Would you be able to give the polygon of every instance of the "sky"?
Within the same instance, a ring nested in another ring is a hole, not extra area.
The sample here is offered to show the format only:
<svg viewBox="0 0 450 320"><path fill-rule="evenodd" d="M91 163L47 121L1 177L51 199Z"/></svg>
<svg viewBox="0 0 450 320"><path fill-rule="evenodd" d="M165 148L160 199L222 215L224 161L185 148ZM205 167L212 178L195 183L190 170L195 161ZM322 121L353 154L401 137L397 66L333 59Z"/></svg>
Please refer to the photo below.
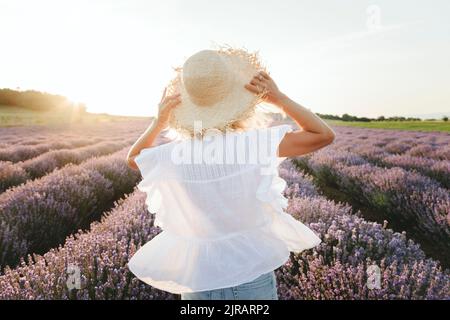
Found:
<svg viewBox="0 0 450 320"><path fill-rule="evenodd" d="M198 51L225 44L257 52L281 91L297 102L317 113L341 115L345 113L358 116L403 116L450 111L450 1L444 0L384 0L376 1L354 0L318 0L314 1L292 0L232 0L222 1L200 0L108 0L0 0L0 88L34 89L67 96L73 101L86 103L89 112L129 115L154 116L164 87L175 74L174 68L182 65L187 58Z"/></svg>

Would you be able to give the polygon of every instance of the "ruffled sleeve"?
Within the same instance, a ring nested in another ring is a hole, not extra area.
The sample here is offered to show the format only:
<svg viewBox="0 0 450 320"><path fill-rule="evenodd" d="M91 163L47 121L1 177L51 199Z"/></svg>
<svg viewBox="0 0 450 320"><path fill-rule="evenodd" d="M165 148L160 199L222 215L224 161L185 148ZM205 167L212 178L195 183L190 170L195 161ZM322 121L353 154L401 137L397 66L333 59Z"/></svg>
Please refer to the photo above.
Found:
<svg viewBox="0 0 450 320"><path fill-rule="evenodd" d="M153 147L142 149L140 153L135 157L135 161L141 174L143 178L152 178L157 176L159 170L160 164L160 160L159 162L160 157L159 152L160 146Z"/></svg>
<svg viewBox="0 0 450 320"><path fill-rule="evenodd" d="M287 132L291 132L293 128L289 125L283 125L269 128L270 134L269 146L270 154L270 166L265 168L261 172L259 183L256 192L256 198L261 201L266 205L266 213L270 215L272 219L272 223L271 227L274 234L284 242L290 251L296 252L300 252L318 245L321 241L313 231L290 215L284 212L288 205L288 200L283 193L287 185L286 181L279 176L278 165L288 157L278 157L278 148L279 144Z"/></svg>
<svg viewBox="0 0 450 320"><path fill-rule="evenodd" d="M162 174L161 169L161 157L160 153L161 151L159 146L143 149L138 156L134 159L142 175L142 179L138 185L137 184L138 189L146 193L147 195L145 202L150 213L155 213L160 210L162 202L162 197L159 186ZM159 215L155 221L155 225L161 225Z"/></svg>
<svg viewBox="0 0 450 320"><path fill-rule="evenodd" d="M286 134L293 131L292 126L288 124L284 124L282 125L276 126L268 128L268 129L270 133L270 140L269 147L270 153L269 155L271 159L274 166L278 166L281 162L287 158L288 157L279 157L278 154L278 149L281 142Z"/></svg>
<svg viewBox="0 0 450 320"><path fill-rule="evenodd" d="M285 180L280 177L278 173L278 167L281 162L287 158L285 157L279 157L278 150L279 145L286 133L293 131L292 127L286 124L267 128L263 138L268 140L263 141L269 145L269 160L268 162L269 166L262 166L260 171L261 175L259 185L256 191L256 197L260 200L271 204L277 211L281 211L286 208L288 204L288 200L284 197L283 192L287 184Z"/></svg>

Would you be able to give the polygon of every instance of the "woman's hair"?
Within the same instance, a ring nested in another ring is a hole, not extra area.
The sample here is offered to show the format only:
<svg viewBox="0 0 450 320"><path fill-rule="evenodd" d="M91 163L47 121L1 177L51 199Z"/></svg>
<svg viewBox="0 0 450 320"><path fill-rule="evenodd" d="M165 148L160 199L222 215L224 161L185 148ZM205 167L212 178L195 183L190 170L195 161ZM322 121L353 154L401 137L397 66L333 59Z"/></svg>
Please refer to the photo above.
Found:
<svg viewBox="0 0 450 320"><path fill-rule="evenodd" d="M273 118L271 116L269 112L265 112L258 108L260 107L258 105L251 116L245 119L237 120L227 125L227 130L234 131L244 131L255 128L264 128L269 126L273 122ZM183 137L190 138L195 137L196 134L188 132L185 130L174 128L169 126L167 129L162 132L163 136L171 140ZM220 130L224 133L227 131Z"/></svg>
<svg viewBox="0 0 450 320"><path fill-rule="evenodd" d="M243 120L240 120L233 122L229 125L230 129L244 131L253 128L259 128L266 127L274 120L268 115L269 114L256 109L253 116Z"/></svg>
<svg viewBox="0 0 450 320"><path fill-rule="evenodd" d="M253 113L250 117L232 122L227 125L226 129L220 130L225 134L226 130L235 131L245 131L254 128L259 128L268 127L273 120L273 118L267 112L263 112L263 111L257 108L260 106L256 106ZM174 132L170 136L175 135L193 138L197 135L194 133L188 132L184 130L170 127L170 131Z"/></svg>

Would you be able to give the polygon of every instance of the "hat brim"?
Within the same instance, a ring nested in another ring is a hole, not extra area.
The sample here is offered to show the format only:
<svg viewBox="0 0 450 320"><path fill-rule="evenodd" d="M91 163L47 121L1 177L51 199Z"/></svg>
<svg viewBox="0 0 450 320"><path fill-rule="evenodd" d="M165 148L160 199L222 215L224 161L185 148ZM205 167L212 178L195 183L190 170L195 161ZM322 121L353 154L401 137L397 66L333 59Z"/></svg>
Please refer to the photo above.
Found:
<svg viewBox="0 0 450 320"><path fill-rule="evenodd" d="M177 74L168 87L169 94L181 93L181 103L174 108L169 119L169 126L177 130L191 135L199 131L202 133L209 129L214 128L225 132L234 122L245 120L253 116L257 105L262 101L262 94L255 94L246 89L245 85L249 83L255 74L260 71L265 69L259 60L257 53L249 53L244 49L222 48L217 51L224 55L229 61L235 74L232 88L229 94L215 104L208 106L204 106L198 105L192 101L182 83L182 68L176 68Z"/></svg>

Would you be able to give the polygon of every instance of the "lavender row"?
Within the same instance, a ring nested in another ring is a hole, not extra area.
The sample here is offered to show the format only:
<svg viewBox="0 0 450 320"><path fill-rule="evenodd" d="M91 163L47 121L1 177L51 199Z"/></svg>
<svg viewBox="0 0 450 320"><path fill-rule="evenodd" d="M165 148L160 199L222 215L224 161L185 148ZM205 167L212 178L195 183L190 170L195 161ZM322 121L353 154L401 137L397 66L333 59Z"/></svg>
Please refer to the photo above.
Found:
<svg viewBox="0 0 450 320"><path fill-rule="evenodd" d="M352 211L350 206L341 204L337 205L333 202L322 197L312 198L299 197L291 200L287 211L306 224L318 234L323 242L312 250L292 255L288 263L276 271L282 299L430 299L446 299L450 298L449 275L448 269L443 271L438 262L426 258L419 246L407 240L405 234L395 233L379 224L365 221ZM366 269L375 265L380 271L380 287L371 290L368 285L369 275Z"/></svg>
<svg viewBox="0 0 450 320"><path fill-rule="evenodd" d="M340 148L345 148L351 151L357 152L367 150L374 149L374 156L377 152L381 152L382 156L389 155L405 155L415 157L420 157L437 160L450 160L450 134L443 132L427 132L405 131L382 129L352 128L340 126L333 128L337 134L335 145Z"/></svg>
<svg viewBox="0 0 450 320"><path fill-rule="evenodd" d="M103 217L101 222L94 222L91 226L89 232L80 232L67 238L64 245L56 249L52 249L42 256L34 254L28 257L28 263L23 262L15 269L6 268L0 279L0 299L174 299L176 296L153 288L143 283L133 276L125 265L140 246L150 240L159 233L160 229L153 225L154 221L152 215L145 209L145 194L136 192L117 202L117 206L109 213ZM81 281L79 290L69 290L67 285L68 275L68 269L71 265L80 269Z"/></svg>
<svg viewBox="0 0 450 320"><path fill-rule="evenodd" d="M284 179L289 187L284 189L284 195L289 198L298 197L312 197L321 196L320 191L314 183L314 180L312 176L301 171L299 171L292 161L289 158L281 163L278 169L279 174L282 179Z"/></svg>
<svg viewBox="0 0 450 320"><path fill-rule="evenodd" d="M90 136L102 139L109 139L117 137L130 136L134 136L140 133L151 123L151 119L134 119L130 121L106 122L102 122L101 125L79 123L67 125L68 124L49 126L35 126L13 127L0 127L0 132L1 142L3 146L14 145L34 145L58 139L70 140L83 138L88 140Z"/></svg>
<svg viewBox="0 0 450 320"><path fill-rule="evenodd" d="M112 206L114 201L132 190L140 176L138 171L132 170L125 163L126 152L129 147L125 148L111 155L90 159L78 166L70 164L43 177L10 189L0 195L0 266L15 265L19 262L19 258L24 256L28 253L42 253L62 242L66 236L82 228L88 227L93 220L98 219L103 212Z"/></svg>
<svg viewBox="0 0 450 320"><path fill-rule="evenodd" d="M13 186L16 186L29 180L32 180L43 176L70 163L74 164L78 164L94 156L100 156L109 154L131 144L132 140L119 139L121 141L113 142L101 142L97 144L85 146L80 148L57 150L46 152L32 159L15 163L7 161L0 162L0 193Z"/></svg>
<svg viewBox="0 0 450 320"><path fill-rule="evenodd" d="M352 152L359 155L371 163L378 166L393 167L399 167L410 171L414 171L430 177L431 178L439 182L444 188L450 188L450 160L438 160L428 157L413 155L411 153L397 154L388 153L384 148L367 144L357 144L353 141L344 141L340 140L331 146L331 149L335 150Z"/></svg>
<svg viewBox="0 0 450 320"><path fill-rule="evenodd" d="M55 140L49 142L48 139L46 142L35 145L12 145L7 147L0 150L0 161L8 161L13 163L30 159L43 154L52 150L66 149L77 148L88 146L97 143L101 141L99 138L91 139L86 138L63 141L55 137Z"/></svg>
<svg viewBox="0 0 450 320"><path fill-rule="evenodd" d="M398 167L402 168L406 170L414 171L425 175L437 181L445 188L450 189L450 160L437 160L426 158L407 155L390 155L377 161L373 160L374 163L379 166L394 167Z"/></svg>
<svg viewBox="0 0 450 320"><path fill-rule="evenodd" d="M282 299L448 299L450 295L450 276L448 270L442 270L438 262L428 259L418 245L407 239L405 233L396 233L386 228L387 222L383 225L366 221L360 217L360 212L354 213L349 205L337 204L321 196L311 176L297 170L292 161L284 161L280 167L280 175L290 184L284 193L291 198L287 212L307 225L320 235L323 242L314 250L292 255L290 261L276 272ZM367 268L377 266L380 270L380 289L372 290L367 286L368 276ZM358 162L358 158L352 161Z"/></svg>
<svg viewBox="0 0 450 320"><path fill-rule="evenodd" d="M450 213L450 196L447 189L441 188L439 184L428 177L396 167L392 168L381 168L370 164L359 155L345 151L340 151L334 149L323 149L311 155L296 158L296 164L312 173L321 185L333 186L344 192L355 201L371 206L388 220L395 219L417 231L424 233L436 241L436 244L443 248L448 248L450 244L450 231L448 217Z"/></svg>
<svg viewBox="0 0 450 320"><path fill-rule="evenodd" d="M318 195L310 177L303 174L297 174L288 181L289 186L284 192L290 197L288 212L314 230L324 240L318 247L298 254L292 254L289 262L276 271L281 299L446 299L450 298L449 275L448 270L442 270L438 263L425 257L419 246L407 240L404 234L395 233L378 224L366 222L355 214L348 205L337 204ZM0 278L0 299L175 299L179 297L156 289L141 282L132 275L126 265L133 254L144 244L158 234L162 230L153 226L154 216L147 211L144 193L137 191L116 206L101 222L93 222L89 232L82 232L68 238L64 246L51 250L43 256L37 255L29 256L29 261L14 269L7 268ZM367 266L377 264L381 272L381 288L370 290L367 285L368 276L366 272ZM80 268L81 289L70 291L67 286L68 268L71 264ZM280 173L284 176L293 170L287 164ZM298 190L303 190L300 196L295 195Z"/></svg>

